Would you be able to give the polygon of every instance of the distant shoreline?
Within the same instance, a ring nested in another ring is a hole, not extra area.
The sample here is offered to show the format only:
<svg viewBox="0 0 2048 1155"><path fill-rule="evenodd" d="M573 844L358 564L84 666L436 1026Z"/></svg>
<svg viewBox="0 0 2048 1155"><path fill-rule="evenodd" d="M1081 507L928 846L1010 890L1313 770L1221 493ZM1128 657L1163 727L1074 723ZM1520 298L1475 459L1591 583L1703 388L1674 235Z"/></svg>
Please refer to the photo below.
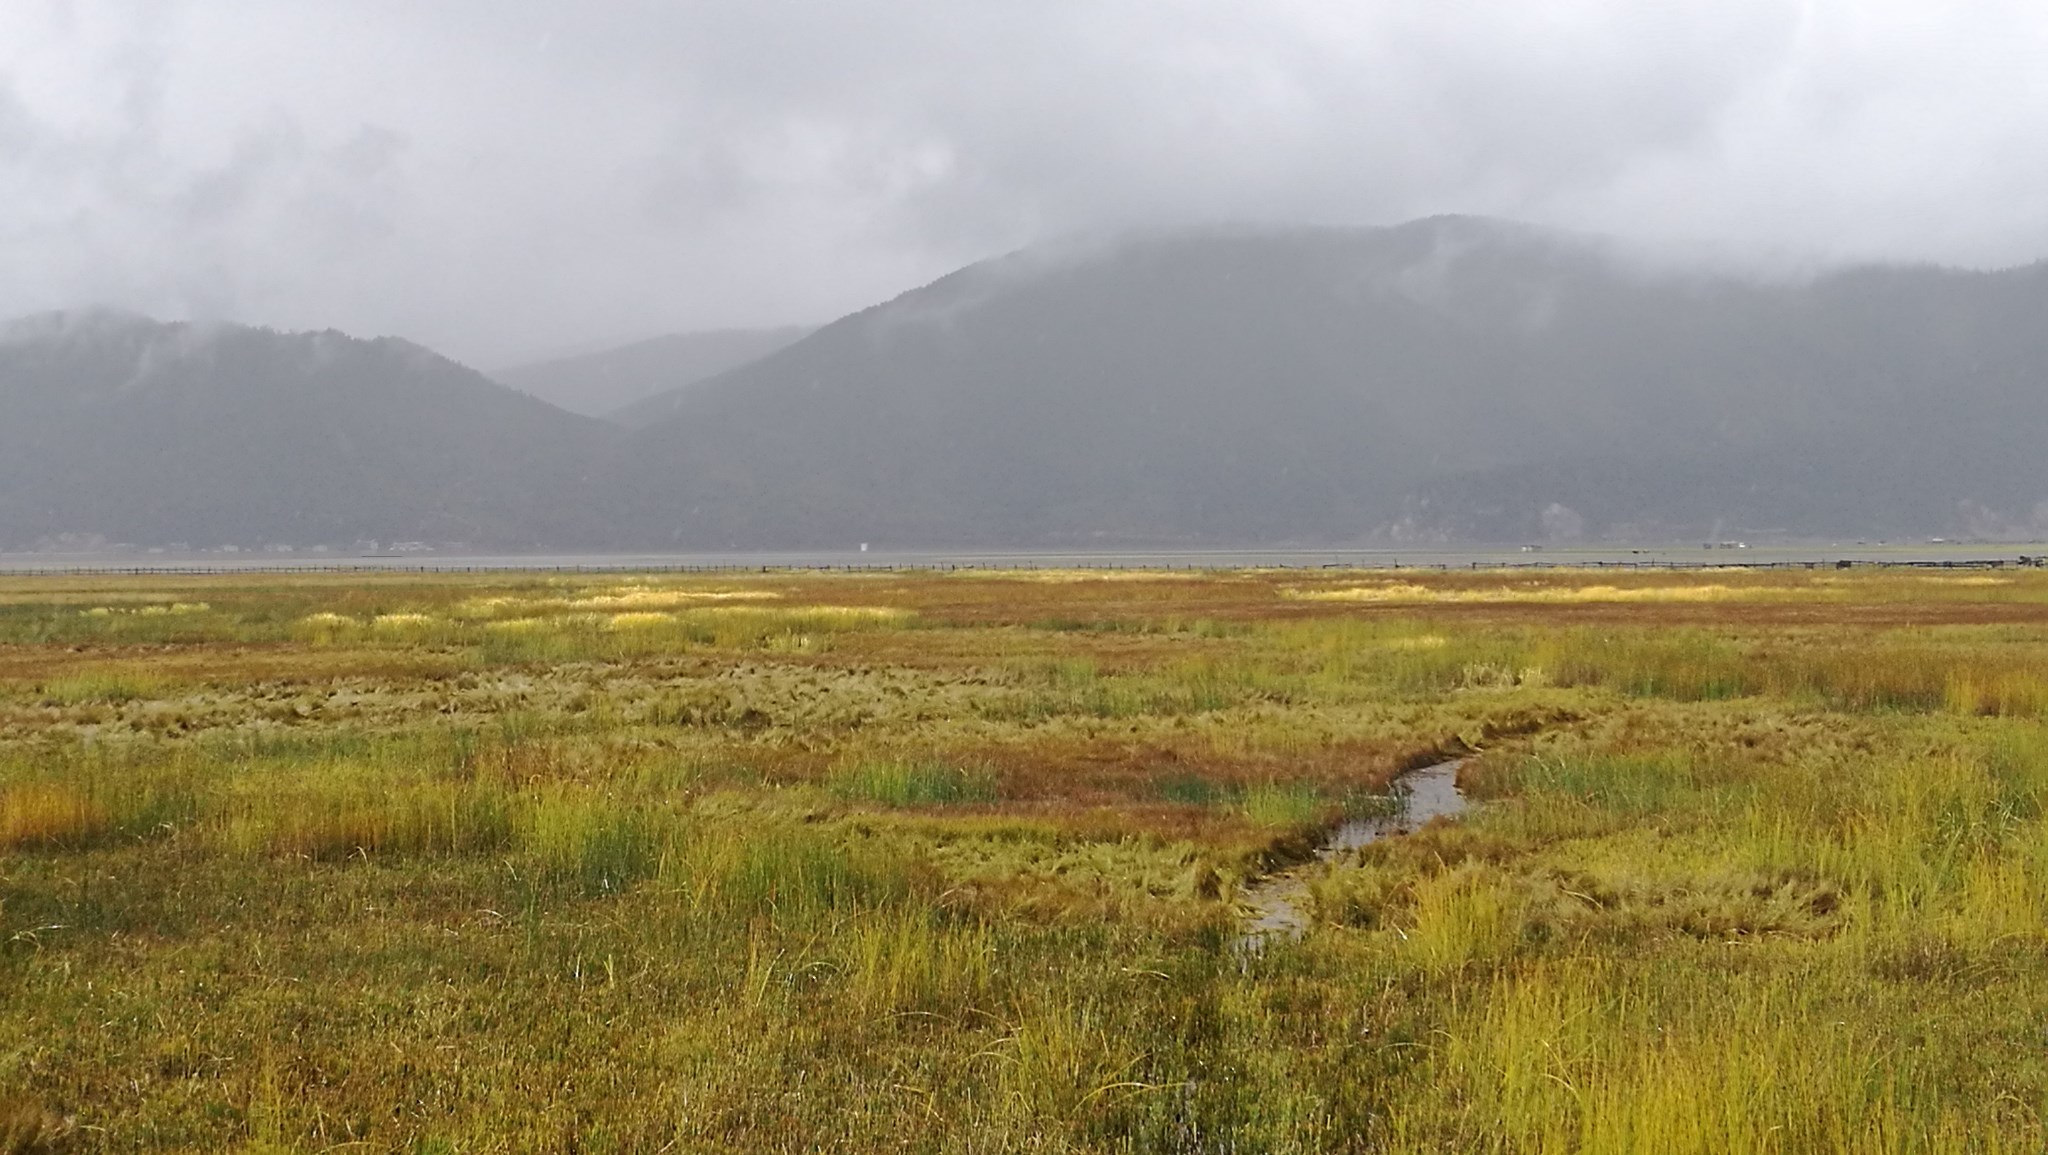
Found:
<svg viewBox="0 0 2048 1155"><path fill-rule="evenodd" d="M230 554L0 554L0 574L15 576L226 573L701 572L852 570L1245 570L1280 568L1436 569L1598 569L1821 568L1840 564L1988 568L2039 564L2048 557L2048 543L1933 543L1714 547L1699 546L1387 549L1258 549L1086 551L980 551L966 550L707 552L672 554L413 554L356 556L253 553Z"/></svg>

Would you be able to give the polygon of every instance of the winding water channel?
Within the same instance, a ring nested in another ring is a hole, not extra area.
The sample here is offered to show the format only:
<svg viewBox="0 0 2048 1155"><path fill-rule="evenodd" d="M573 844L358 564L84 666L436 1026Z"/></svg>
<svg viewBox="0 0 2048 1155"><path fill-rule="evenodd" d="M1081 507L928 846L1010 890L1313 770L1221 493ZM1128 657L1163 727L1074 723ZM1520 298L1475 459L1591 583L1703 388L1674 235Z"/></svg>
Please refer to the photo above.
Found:
<svg viewBox="0 0 2048 1155"><path fill-rule="evenodd" d="M1243 889L1238 902L1249 910L1240 944L1255 951L1274 938L1299 939L1309 927L1307 870L1382 838L1404 835L1439 817L1456 817L1469 807L1455 780L1464 759L1456 759L1406 772L1394 780L1393 788L1400 805L1396 814L1351 820L1339 825L1316 851L1316 862L1264 877Z"/></svg>

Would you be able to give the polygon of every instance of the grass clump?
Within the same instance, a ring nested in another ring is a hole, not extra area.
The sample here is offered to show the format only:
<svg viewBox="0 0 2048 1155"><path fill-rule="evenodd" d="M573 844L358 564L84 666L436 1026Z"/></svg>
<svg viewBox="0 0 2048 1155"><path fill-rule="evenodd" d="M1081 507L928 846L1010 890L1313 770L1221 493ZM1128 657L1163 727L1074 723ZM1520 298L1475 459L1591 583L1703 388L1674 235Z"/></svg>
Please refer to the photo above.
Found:
<svg viewBox="0 0 2048 1155"><path fill-rule="evenodd" d="M996 774L984 767L968 767L928 761L877 760L861 761L834 771L826 782L831 793L844 800L894 807L911 807L992 803L1000 796Z"/></svg>
<svg viewBox="0 0 2048 1155"><path fill-rule="evenodd" d="M698 907L727 917L746 918L766 914L787 923L803 923L835 912L846 913L900 905L911 896L915 874L905 862L874 851L861 852L849 848L812 829L770 826L758 831L700 845L677 866Z"/></svg>
<svg viewBox="0 0 2048 1155"><path fill-rule="evenodd" d="M59 783L33 782L16 784L0 790L0 848L15 849L78 848L111 834L113 827L110 815L93 797L75 787Z"/></svg>
<svg viewBox="0 0 2048 1155"><path fill-rule="evenodd" d="M102 761L76 750L45 755L43 766L9 775L0 763L0 849L87 850L97 846L166 836L195 825L200 811L199 790L191 774L180 768L142 767Z"/></svg>
<svg viewBox="0 0 2048 1155"><path fill-rule="evenodd" d="M1157 784L1157 795L1164 801L1189 806L1212 807L1226 804L1238 798L1239 792L1233 788L1203 776L1191 774L1176 774L1160 778Z"/></svg>
<svg viewBox="0 0 2048 1155"><path fill-rule="evenodd" d="M241 853L325 861L382 857L431 858L492 853L510 845L514 829L514 803L503 793L492 788L454 784L419 784L393 790L360 783L291 788L263 798L245 798L225 815L220 830L225 845Z"/></svg>
<svg viewBox="0 0 2048 1155"><path fill-rule="evenodd" d="M521 841L541 882L588 896L616 895L656 873L676 831L672 820L640 808L621 805L608 799L561 791L535 799L524 818Z"/></svg>
<svg viewBox="0 0 2048 1155"><path fill-rule="evenodd" d="M78 1149L80 1139L76 1118L57 1115L32 1099L11 1095L0 1099L0 1151L10 1155L52 1155Z"/></svg>
<svg viewBox="0 0 2048 1155"><path fill-rule="evenodd" d="M1279 828L1295 828L1315 825L1326 819L1331 809L1330 805L1314 787L1305 784L1265 783L1249 787L1244 791L1240 806L1247 819L1258 825Z"/></svg>
<svg viewBox="0 0 2048 1155"><path fill-rule="evenodd" d="M45 704L62 707L86 704L119 704L162 697L168 690L167 680L136 669L105 669L90 671L49 679L38 686L38 695Z"/></svg>

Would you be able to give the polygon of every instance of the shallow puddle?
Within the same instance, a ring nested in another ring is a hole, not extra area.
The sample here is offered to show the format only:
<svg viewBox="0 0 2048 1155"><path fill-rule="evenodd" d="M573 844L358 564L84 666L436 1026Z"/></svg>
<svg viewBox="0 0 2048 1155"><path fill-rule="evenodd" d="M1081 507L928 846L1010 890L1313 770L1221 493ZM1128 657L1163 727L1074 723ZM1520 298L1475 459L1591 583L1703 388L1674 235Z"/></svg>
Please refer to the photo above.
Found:
<svg viewBox="0 0 2048 1155"><path fill-rule="evenodd" d="M1468 803L1455 782L1462 758L1410 771L1396 778L1392 785L1401 805L1398 814L1347 821L1335 829L1315 853L1318 862L1327 863L1348 852L1383 838L1403 835L1439 817L1456 817L1468 808ZM1303 873L1311 863L1267 877L1245 888L1238 901L1250 910L1239 946L1255 952L1274 936L1297 940L1308 930L1308 883Z"/></svg>

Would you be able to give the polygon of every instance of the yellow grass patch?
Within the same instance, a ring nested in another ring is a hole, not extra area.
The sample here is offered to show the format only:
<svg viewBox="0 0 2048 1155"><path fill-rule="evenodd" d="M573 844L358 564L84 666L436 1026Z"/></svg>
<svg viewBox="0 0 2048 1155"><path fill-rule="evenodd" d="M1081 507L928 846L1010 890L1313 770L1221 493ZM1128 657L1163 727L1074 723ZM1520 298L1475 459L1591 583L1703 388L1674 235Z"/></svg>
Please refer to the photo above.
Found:
<svg viewBox="0 0 2048 1155"><path fill-rule="evenodd" d="M1797 592L1789 589L1746 590L1718 584L1624 587L1608 585L1469 588L1425 586L1414 582L1395 582L1328 588L1289 587L1281 591L1283 597L1299 600L1332 602L1461 603L1568 603L1705 602L1776 597Z"/></svg>
<svg viewBox="0 0 2048 1155"><path fill-rule="evenodd" d="M611 610L653 610L689 607L709 603L775 600L783 596L776 592L761 590L708 590L629 588L565 602L569 608Z"/></svg>
<svg viewBox="0 0 2048 1155"><path fill-rule="evenodd" d="M490 618L510 614L526 616L577 611L613 611L618 612L671 610L719 604L773 601L783 597L779 592L767 590L684 589L621 585L579 597L502 595L466 599L451 608L451 615L458 618Z"/></svg>
<svg viewBox="0 0 2048 1155"><path fill-rule="evenodd" d="M51 783L27 783L9 787L0 792L0 847L15 848L59 846L87 840L107 829L108 817L104 809L85 794L69 786Z"/></svg>
<svg viewBox="0 0 2048 1155"><path fill-rule="evenodd" d="M611 615L608 620L608 627L613 630L634 630L664 627L675 623L676 616L668 613L643 611L618 613Z"/></svg>

